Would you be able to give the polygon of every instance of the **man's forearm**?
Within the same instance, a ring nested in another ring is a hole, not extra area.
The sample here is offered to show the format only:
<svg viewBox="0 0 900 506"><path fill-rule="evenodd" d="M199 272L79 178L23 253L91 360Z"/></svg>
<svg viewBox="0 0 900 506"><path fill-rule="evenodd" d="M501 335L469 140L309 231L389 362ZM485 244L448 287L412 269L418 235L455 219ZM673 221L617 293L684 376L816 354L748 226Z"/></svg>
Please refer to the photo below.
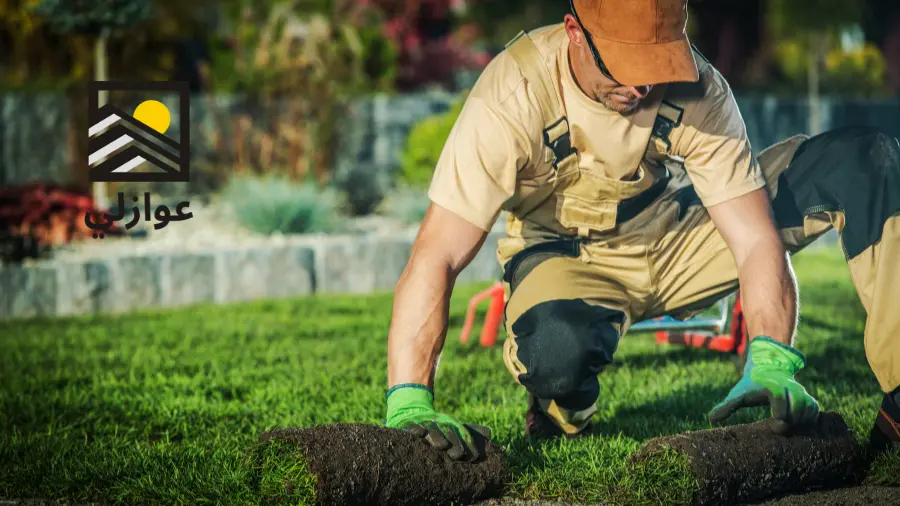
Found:
<svg viewBox="0 0 900 506"><path fill-rule="evenodd" d="M750 336L765 335L785 344L793 345L793 338L797 323L797 293L796 280L788 257L780 241L760 241L749 253L739 269L742 304Z"/></svg>
<svg viewBox="0 0 900 506"><path fill-rule="evenodd" d="M436 261L413 257L396 287L388 347L388 387L404 383L420 383L433 388L434 376L437 359L443 346L448 323L449 301L455 275L450 266Z"/></svg>

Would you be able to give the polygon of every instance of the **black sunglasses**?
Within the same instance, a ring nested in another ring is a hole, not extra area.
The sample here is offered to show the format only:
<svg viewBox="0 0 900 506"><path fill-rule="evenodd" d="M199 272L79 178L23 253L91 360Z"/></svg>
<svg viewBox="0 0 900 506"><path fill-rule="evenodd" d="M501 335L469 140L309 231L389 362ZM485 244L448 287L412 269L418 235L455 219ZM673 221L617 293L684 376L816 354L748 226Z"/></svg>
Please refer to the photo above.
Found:
<svg viewBox="0 0 900 506"><path fill-rule="evenodd" d="M597 66L603 75L611 80L618 82L612 75L606 65L605 65L592 41L590 33L586 29L580 20L574 6L573 0L569 0L571 11L585 36L589 48L595 60Z"/></svg>

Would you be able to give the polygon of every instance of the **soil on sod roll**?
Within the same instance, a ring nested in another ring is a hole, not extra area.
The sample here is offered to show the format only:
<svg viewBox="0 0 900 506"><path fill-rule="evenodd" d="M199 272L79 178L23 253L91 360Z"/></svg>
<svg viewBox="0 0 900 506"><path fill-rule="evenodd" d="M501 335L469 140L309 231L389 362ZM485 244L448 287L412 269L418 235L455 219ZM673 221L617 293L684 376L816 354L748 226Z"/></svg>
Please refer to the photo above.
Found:
<svg viewBox="0 0 900 506"><path fill-rule="evenodd" d="M505 497L497 499L492 499L476 503L472 506L608 506L604 503L590 504L572 503L572 502L544 500L531 500L509 497Z"/></svg>
<svg viewBox="0 0 900 506"><path fill-rule="evenodd" d="M307 471L315 476L315 503L325 505L362 505L465 504L502 495L511 478L502 449L479 437L486 450L486 457L475 463L455 462L433 448L423 439L400 430L365 424L329 424L305 428L271 430L261 435L259 440L265 444L275 441L297 447L302 456Z"/></svg>
<svg viewBox="0 0 900 506"><path fill-rule="evenodd" d="M650 440L632 457L632 465L639 466L670 448L687 455L698 487L694 495L694 504L734 504L752 502L793 493L846 486L859 483L865 472L866 456L839 413L821 413L818 424L799 429L788 435L774 434L775 420L770 419L753 423L684 433L678 435Z"/></svg>
<svg viewBox="0 0 900 506"><path fill-rule="evenodd" d="M758 506L895 506L900 505L900 487L859 486L825 491L811 492L807 494L786 496L778 499L759 504Z"/></svg>

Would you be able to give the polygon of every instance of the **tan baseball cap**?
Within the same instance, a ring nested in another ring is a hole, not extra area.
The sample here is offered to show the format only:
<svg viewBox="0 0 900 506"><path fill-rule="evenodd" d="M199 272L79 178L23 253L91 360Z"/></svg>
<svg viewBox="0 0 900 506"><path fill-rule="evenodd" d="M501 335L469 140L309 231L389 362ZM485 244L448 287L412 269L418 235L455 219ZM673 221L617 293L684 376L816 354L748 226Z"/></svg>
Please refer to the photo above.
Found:
<svg viewBox="0 0 900 506"><path fill-rule="evenodd" d="M603 61L616 81L622 84L635 86L675 82L695 82L699 79L697 65L686 33L687 11L687 0L572 0L578 18L589 34Z"/></svg>

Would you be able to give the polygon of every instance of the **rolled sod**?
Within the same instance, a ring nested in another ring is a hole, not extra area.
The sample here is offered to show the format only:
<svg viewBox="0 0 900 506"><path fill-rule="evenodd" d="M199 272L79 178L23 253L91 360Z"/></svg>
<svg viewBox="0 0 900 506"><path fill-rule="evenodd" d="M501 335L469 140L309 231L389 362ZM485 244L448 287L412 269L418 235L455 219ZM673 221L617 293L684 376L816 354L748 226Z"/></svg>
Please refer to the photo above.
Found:
<svg viewBox="0 0 900 506"><path fill-rule="evenodd" d="M430 446L425 440L401 430L362 424L329 424L305 428L277 429L261 434L259 444L251 453L259 474L259 490L264 502L271 504L300 503L328 505L359 505L468 504L502 495L511 478L502 449L476 435L477 441L486 449L486 457L475 463L455 462Z"/></svg>
<svg viewBox="0 0 900 506"><path fill-rule="evenodd" d="M771 419L753 423L684 433L674 436L652 439L630 458L629 465L630 469L648 475L647 485L665 488L665 480L653 480L653 474L661 474L654 464L663 456L671 459L672 452L687 458L689 464L686 470L694 475L694 492L690 500L692 504L736 504L752 502L788 494L853 485L859 483L864 476L867 461L865 453L839 413L821 413L818 423L785 435L774 434L775 421Z"/></svg>
<svg viewBox="0 0 900 506"><path fill-rule="evenodd" d="M811 492L803 495L792 495L763 503L759 506L883 506L900 504L900 487L861 486L824 491Z"/></svg>

